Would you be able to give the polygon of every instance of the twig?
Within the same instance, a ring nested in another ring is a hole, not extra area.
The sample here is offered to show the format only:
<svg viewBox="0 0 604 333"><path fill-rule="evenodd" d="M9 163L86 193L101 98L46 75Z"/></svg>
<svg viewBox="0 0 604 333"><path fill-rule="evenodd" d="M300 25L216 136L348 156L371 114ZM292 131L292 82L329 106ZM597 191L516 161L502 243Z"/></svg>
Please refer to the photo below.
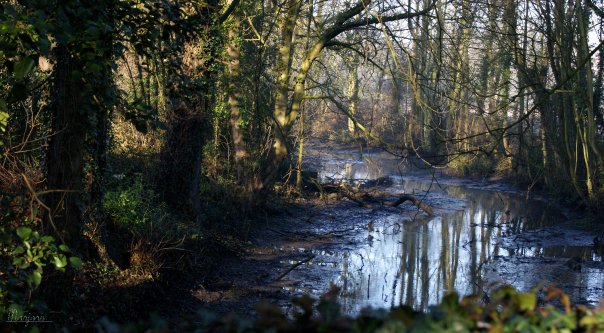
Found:
<svg viewBox="0 0 604 333"><path fill-rule="evenodd" d="M187 252L194 253L194 251L186 249L175 247L168 247L164 248L161 248L156 251L156 252L165 251L172 251L170 250L178 251L182 251Z"/></svg>
<svg viewBox="0 0 604 333"><path fill-rule="evenodd" d="M277 281L279 281L280 280L292 271L301 265L306 263L316 257L316 255L313 255L293 265L278 277L274 280Z"/></svg>
<svg viewBox="0 0 604 333"><path fill-rule="evenodd" d="M27 187L31 194L33 199L41 206L45 209L47 210L48 215L49 219L48 219L52 227L59 239L60 239L61 243L65 244L65 242L61 234L54 223L52 217L52 212L51 208L44 204L38 197L39 193L34 190L33 187L29 181L29 180L25 174L21 174ZM33 212L33 202L30 202L30 211Z"/></svg>
<svg viewBox="0 0 604 333"><path fill-rule="evenodd" d="M357 228L353 227L352 228L342 229L334 230L328 233L328 234L343 233L351 231L353 231Z"/></svg>

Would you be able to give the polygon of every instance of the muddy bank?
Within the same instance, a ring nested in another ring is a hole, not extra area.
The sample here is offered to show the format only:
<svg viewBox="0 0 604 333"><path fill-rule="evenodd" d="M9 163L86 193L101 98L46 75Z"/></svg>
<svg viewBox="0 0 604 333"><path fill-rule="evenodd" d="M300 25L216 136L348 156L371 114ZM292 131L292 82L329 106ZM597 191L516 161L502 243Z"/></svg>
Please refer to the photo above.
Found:
<svg viewBox="0 0 604 333"><path fill-rule="evenodd" d="M482 293L495 283L508 283L521 290L556 284L569 294L574 302L595 306L603 296L604 272L601 254L593 247L594 225L577 219L578 213L552 205L545 197L532 197L502 181L461 179L447 176L440 171L417 168L412 161L397 159L379 152L342 151L309 153L305 165L316 170L320 181L326 183L344 183L360 191L388 193L393 195L412 194L433 208L435 213L431 217L409 202L397 207L380 206L367 208L335 195L309 198L282 208L283 214L271 217L257 232L248 256L225 264L219 279L195 289L193 293L210 307L221 312L235 311L251 314L256 303L264 299L288 309L290 296L307 293L317 297L335 284L341 288L341 300L345 311L354 314L364 307L391 307L405 303L421 310L434 304L448 292L456 291L461 294Z"/></svg>

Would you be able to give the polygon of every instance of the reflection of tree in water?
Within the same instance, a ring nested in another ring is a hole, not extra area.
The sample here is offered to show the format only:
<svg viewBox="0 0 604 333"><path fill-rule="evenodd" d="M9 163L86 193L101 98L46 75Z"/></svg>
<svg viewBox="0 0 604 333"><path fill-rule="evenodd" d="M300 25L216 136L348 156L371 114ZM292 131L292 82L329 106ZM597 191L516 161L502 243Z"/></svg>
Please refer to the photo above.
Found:
<svg viewBox="0 0 604 333"><path fill-rule="evenodd" d="M342 180L351 181L361 181L374 180L392 175L400 175L409 170L411 166L408 161L391 158L384 159L375 157L374 154L365 154L367 155L356 156L347 161L335 159L326 161L321 167L319 173L319 180L324 181Z"/></svg>
<svg viewBox="0 0 604 333"><path fill-rule="evenodd" d="M515 233L560 221L560 215L545 209L542 203L533 203L528 207L525 201L509 194L452 186L443 189L448 196L465 199L466 204L463 210L443 213L439 216L428 220L394 221L388 216L376 221L376 225L383 226L369 246L361 251L353 251L345 260L341 277L345 297L351 299L346 306L359 309L363 304L383 307L404 304L420 309L425 309L436 302L447 293L456 291L462 294L478 293L482 291L481 276L482 267L495 256L510 254L502 251L496 239L508 233ZM404 192L425 193L427 189L441 190L428 182L404 180L397 188ZM355 164L346 164L346 173L348 177L355 172Z"/></svg>
<svg viewBox="0 0 604 333"><path fill-rule="evenodd" d="M344 257L339 283L343 290L343 303L347 311L354 312L365 306L384 307L406 304L418 309L425 309L436 302L449 292L456 291L462 294L479 293L483 292L482 274L484 266L500 256L534 255L560 256L559 250L522 247L515 248L501 247L498 238L560 223L564 218L559 211L548 206L547 202L533 201L528 202L520 196L514 194L461 186L431 183L427 175L414 175L393 179L394 185L388 189L396 193L408 193L427 199L438 208L449 209L457 205L461 210L442 212L432 219L420 214L410 221L395 213L386 212L375 220L376 232L369 232L367 245L353 250ZM386 167L381 169L366 162L349 162L338 164L340 178L351 179L373 179L386 173L393 174L391 169L398 166L385 163ZM585 256L584 249L576 249L577 256ZM446 201L452 198L463 199L463 206L457 201Z"/></svg>
<svg viewBox="0 0 604 333"><path fill-rule="evenodd" d="M352 163L346 163L345 166L345 171L344 178L347 179L353 179L353 170Z"/></svg>

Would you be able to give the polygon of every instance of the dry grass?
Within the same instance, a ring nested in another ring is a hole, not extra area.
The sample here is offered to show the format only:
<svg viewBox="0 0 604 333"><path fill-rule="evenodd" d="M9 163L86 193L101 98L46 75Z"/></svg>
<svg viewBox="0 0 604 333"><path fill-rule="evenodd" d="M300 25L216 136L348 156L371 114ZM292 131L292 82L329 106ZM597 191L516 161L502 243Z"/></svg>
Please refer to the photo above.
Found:
<svg viewBox="0 0 604 333"><path fill-rule="evenodd" d="M137 130L133 124L126 120L125 120L123 116L117 115L112 118L112 140L113 144L112 149L112 153L119 155L136 156L145 156L157 154L161 151L162 137L162 130L150 130L146 133L142 133Z"/></svg>

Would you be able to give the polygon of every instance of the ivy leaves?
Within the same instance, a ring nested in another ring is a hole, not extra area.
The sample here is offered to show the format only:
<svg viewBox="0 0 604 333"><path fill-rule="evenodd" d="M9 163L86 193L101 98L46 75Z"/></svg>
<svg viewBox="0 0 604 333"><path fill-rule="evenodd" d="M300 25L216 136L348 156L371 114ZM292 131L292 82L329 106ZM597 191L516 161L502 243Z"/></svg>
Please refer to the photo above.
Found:
<svg viewBox="0 0 604 333"><path fill-rule="evenodd" d="M16 295L29 295L41 285L45 266L53 266L57 270L63 272L68 265L75 269L81 269L82 265L82 260L75 256L66 257L70 250L65 244L57 245L53 237L46 235L42 235L28 227L23 226L15 229L16 238L3 239L0 245L4 247L10 245L15 245L10 254L12 261L12 268L9 264L8 277L6 281L0 281L0 301L6 302L1 295L11 295L14 300L24 299L21 297L16 297ZM8 308L0 305L0 314L7 312L14 314L18 314L23 312L23 304L16 302L11 304L7 304ZM6 236L6 229L1 232Z"/></svg>
<svg viewBox="0 0 604 333"><path fill-rule="evenodd" d="M24 219L17 211L10 210L0 217L0 254L6 258L3 269L6 274L0 275L0 317L6 313L17 314L22 313L25 309L42 304L36 300L31 301L31 293L40 287L47 267L53 267L55 271L63 272L69 267L77 270L81 269L83 264L80 258L72 254L70 248L64 244L58 244L52 236L42 234L34 229L35 223L28 217ZM11 229L6 227L17 219L21 220L21 226ZM2 203L11 202L10 196L0 196ZM37 210L34 209L33 216L37 215Z"/></svg>
<svg viewBox="0 0 604 333"><path fill-rule="evenodd" d="M1 135L5 133L8 125L9 115L9 107L7 100L11 103L13 103L25 100L28 96L27 87L24 81L27 76L34 71L35 65L35 61L31 56L27 56L12 65L12 70L13 74L12 87L8 90L9 92L5 99L1 94L0 97L0 147L3 147L3 141ZM3 83L1 79L0 83Z"/></svg>
<svg viewBox="0 0 604 333"><path fill-rule="evenodd" d="M38 32L45 30L45 21L36 17L43 14L38 12L26 12L10 4L5 4L0 9L0 45L3 45L0 49L0 84L3 88L0 92L0 148L4 145L2 136L7 130L11 106L28 98L29 94L28 90L27 79L35 70L37 61L41 54L47 54L50 50L50 42L47 36Z"/></svg>
<svg viewBox="0 0 604 333"><path fill-rule="evenodd" d="M15 247L11 254L13 258L12 263L17 270L22 270L33 269L32 273L24 273L28 276L27 280L29 285L34 289L38 287L40 283L44 267L50 264L60 271L64 271L69 264L76 269L80 269L82 265L81 259L74 256L68 258L66 254L70 253L69 247L64 244L56 245L54 238L48 235L42 236L38 231L34 231L28 227L19 227L15 231L21 242L21 244Z"/></svg>

